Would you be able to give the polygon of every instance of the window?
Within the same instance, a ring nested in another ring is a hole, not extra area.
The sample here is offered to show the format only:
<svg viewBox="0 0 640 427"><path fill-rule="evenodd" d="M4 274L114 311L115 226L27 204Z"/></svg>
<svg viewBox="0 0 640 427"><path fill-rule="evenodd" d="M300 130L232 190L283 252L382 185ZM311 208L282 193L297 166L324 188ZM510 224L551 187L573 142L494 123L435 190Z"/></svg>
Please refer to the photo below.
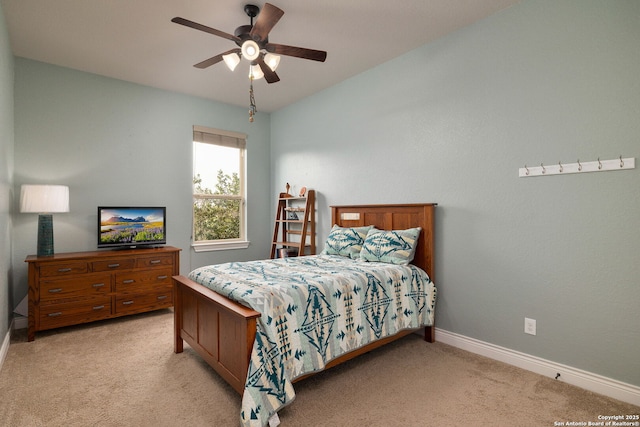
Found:
<svg viewBox="0 0 640 427"><path fill-rule="evenodd" d="M232 132L198 126L194 126L193 131L193 224L192 245L196 251L244 248L248 247L246 236L245 163L246 135Z"/></svg>

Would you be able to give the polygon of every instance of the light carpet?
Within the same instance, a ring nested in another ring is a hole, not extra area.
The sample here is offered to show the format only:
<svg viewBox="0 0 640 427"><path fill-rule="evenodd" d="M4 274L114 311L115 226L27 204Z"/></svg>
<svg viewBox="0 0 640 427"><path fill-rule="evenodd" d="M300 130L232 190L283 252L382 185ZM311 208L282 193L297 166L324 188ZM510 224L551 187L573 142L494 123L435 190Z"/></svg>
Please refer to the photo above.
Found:
<svg viewBox="0 0 640 427"><path fill-rule="evenodd" d="M173 354L173 311L162 311L38 333L34 342L26 342L26 331L15 333L0 375L0 423L7 426L49 427L64 426L239 426L240 397L186 344L184 354ZM296 384L296 400L279 413L282 427L316 426L555 426L569 422L597 422L600 415L631 415L640 413L640 408L440 343L428 344L415 334Z"/></svg>

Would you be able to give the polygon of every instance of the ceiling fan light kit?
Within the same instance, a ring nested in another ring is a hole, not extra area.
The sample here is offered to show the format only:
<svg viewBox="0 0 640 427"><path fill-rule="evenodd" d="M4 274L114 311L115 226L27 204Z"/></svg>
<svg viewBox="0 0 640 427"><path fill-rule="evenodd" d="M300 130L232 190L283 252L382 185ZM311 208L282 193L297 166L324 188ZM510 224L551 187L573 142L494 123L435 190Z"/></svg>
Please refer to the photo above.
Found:
<svg viewBox="0 0 640 427"><path fill-rule="evenodd" d="M256 60L260 54L260 48L257 43L253 40L245 40L242 45L241 52L243 57L250 61Z"/></svg>
<svg viewBox="0 0 640 427"><path fill-rule="evenodd" d="M233 35L180 17L175 17L171 21L175 23L215 35L235 42L238 47L200 62L193 66L203 69L222 61L223 61L232 72L244 57L249 63L250 97L249 122L253 122L253 118L257 110L255 104L253 92L253 81L264 77L268 84L277 82L281 80L275 72L279 64L282 55L323 62L325 61L327 53L322 51L273 43L269 43L268 38L269 33L284 14L282 10L269 3L265 3L262 13L258 6L248 4L244 6L244 11L250 18L251 24L237 27ZM252 19L258 15L255 26Z"/></svg>

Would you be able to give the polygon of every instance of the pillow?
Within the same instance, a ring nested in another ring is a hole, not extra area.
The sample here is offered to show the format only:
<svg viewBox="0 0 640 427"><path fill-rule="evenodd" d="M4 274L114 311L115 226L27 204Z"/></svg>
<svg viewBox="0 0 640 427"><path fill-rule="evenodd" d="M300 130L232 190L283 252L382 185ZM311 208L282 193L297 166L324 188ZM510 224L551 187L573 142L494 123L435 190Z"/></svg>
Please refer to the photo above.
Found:
<svg viewBox="0 0 640 427"><path fill-rule="evenodd" d="M357 259L362 248L362 245L368 233L372 226L345 228L334 225L325 243L325 246L321 254L330 255L339 255L352 258Z"/></svg>
<svg viewBox="0 0 640 427"><path fill-rule="evenodd" d="M421 228L419 227L403 230L384 231L373 228L368 233L360 253L360 259L370 262L382 262L403 265L407 265L413 260Z"/></svg>

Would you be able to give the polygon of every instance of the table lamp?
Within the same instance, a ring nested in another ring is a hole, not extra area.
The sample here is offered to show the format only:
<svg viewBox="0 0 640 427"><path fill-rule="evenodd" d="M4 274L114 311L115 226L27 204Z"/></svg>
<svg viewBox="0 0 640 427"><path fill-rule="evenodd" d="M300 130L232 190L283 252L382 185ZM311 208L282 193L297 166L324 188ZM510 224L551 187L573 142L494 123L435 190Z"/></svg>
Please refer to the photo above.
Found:
<svg viewBox="0 0 640 427"><path fill-rule="evenodd" d="M52 213L69 212L69 190L68 186L58 185L21 185L20 210L23 213L39 213L38 222L38 233L37 256L49 256L54 254L53 226Z"/></svg>

